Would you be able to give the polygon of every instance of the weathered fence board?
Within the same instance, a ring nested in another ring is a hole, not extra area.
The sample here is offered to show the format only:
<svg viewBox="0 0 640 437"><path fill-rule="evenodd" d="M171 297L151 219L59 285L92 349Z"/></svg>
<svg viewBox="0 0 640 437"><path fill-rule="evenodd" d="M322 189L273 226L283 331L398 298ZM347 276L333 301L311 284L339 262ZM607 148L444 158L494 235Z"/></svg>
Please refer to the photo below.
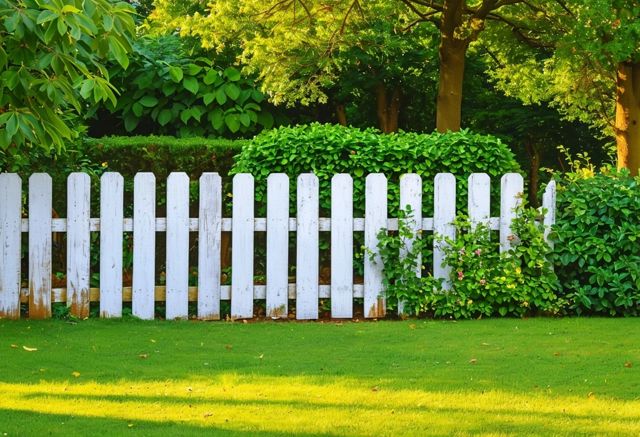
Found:
<svg viewBox="0 0 640 437"><path fill-rule="evenodd" d="M415 239L420 238L420 233L422 222L422 181L420 176L416 174L406 174L400 177L400 207L407 215L403 220L405 225L411 230L412 237L406 238L399 254L401 259L406 257L409 253L413 251ZM417 277L421 277L422 265L422 259L421 254L417 254L415 272ZM398 314L404 313L404 303L401 299L398 303Z"/></svg>
<svg viewBox="0 0 640 437"><path fill-rule="evenodd" d="M319 184L317 176L310 174L301 174L297 180L297 246L296 269L296 319L318 319L319 277L319 228L318 224L319 212Z"/></svg>
<svg viewBox="0 0 640 437"><path fill-rule="evenodd" d="M90 302L89 298L90 276L90 177L83 173L72 173L67 180L67 270L67 303L70 308L70 314L83 319L89 316Z"/></svg>
<svg viewBox="0 0 640 437"><path fill-rule="evenodd" d="M152 173L138 173L134 179L133 243L132 312L134 316L148 320L154 318L155 308L155 273L156 239L155 221L156 217L156 179Z"/></svg>
<svg viewBox="0 0 640 437"><path fill-rule="evenodd" d="M475 173L469 176L468 183L468 214L471 228L474 229L481 224L485 226L489 229L490 223L490 177L485 173Z"/></svg>
<svg viewBox="0 0 640 437"><path fill-rule="evenodd" d="M16 319L20 317L21 260L21 226L22 192L22 182L19 176L15 174L0 174L0 318Z"/></svg>
<svg viewBox="0 0 640 437"><path fill-rule="evenodd" d="M100 226L100 314L104 317L122 317L122 285L123 237L123 204L124 182L123 178L119 173L107 172L102 175L101 180L100 213L101 217Z"/></svg>
<svg viewBox="0 0 640 437"><path fill-rule="evenodd" d="M512 224L512 220L516 217L517 209L522 202L523 189L523 179L521 175L516 173L509 173L502 176L501 181L501 196L500 219L500 247L502 252L507 251L512 247L511 243L513 239Z"/></svg>
<svg viewBox="0 0 640 437"><path fill-rule="evenodd" d="M222 205L222 185L220 176L216 173L203 173L200 179L199 209L198 262L198 303L197 310L199 319L206 320L216 320L220 318L221 245Z"/></svg>
<svg viewBox="0 0 640 437"><path fill-rule="evenodd" d="M556 182L552 179L547 186L543 195L542 207L545 212L543 222L545 227L544 234L545 239L550 246L553 247L554 242L548 238L551 231L551 227L555 224L556 218Z"/></svg>
<svg viewBox="0 0 640 437"><path fill-rule="evenodd" d="M332 191L331 198L331 317L336 318L351 318L353 314L353 184L351 176L347 174L338 174L333 176L331 186Z"/></svg>
<svg viewBox="0 0 640 437"><path fill-rule="evenodd" d="M35 319L50 318L51 314L52 236L51 226L52 218L52 181L49 175L42 173L35 173L29 179L29 317Z"/></svg>
<svg viewBox="0 0 640 437"><path fill-rule="evenodd" d="M237 319L253 317L253 279L254 235L253 231L254 223L254 178L249 174L236 174L233 179L233 212L232 235L232 264L231 295L231 317Z"/></svg>
<svg viewBox="0 0 640 437"><path fill-rule="evenodd" d="M266 292L266 316L273 318L286 318L288 313L288 276L289 254L289 179L287 174L270 174L267 179L267 251Z"/></svg>
<svg viewBox="0 0 640 437"><path fill-rule="evenodd" d="M443 280L443 289L448 290L452 287L449 279L451 267L445 264L445 251L448 245L444 238L455 239L455 227L453 223L456 213L456 179L452 174L446 173L440 173L436 175L434 183L434 232L435 238L433 254L433 274L434 278Z"/></svg>
<svg viewBox="0 0 640 437"><path fill-rule="evenodd" d="M189 256L189 179L186 173L170 173L167 182L167 221L166 244L166 282L167 286L166 309L166 319L188 318Z"/></svg>
<svg viewBox="0 0 640 437"><path fill-rule="evenodd" d="M369 318L384 317L386 310L385 301L383 295L383 266L377 245L379 232L387 227L387 178L382 174L370 174L366 177L365 196L365 225L364 284L364 315Z"/></svg>

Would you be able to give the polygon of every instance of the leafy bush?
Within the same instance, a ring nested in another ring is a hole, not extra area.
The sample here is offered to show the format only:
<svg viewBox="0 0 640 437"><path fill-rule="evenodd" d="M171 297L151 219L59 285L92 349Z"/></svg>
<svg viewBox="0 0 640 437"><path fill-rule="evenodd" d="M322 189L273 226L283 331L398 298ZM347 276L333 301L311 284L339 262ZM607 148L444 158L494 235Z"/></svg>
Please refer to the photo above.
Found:
<svg viewBox="0 0 640 437"><path fill-rule="evenodd" d="M431 242L427 239L419 239L405 259L398 261L399 250L406 247L407 238L411 237L411 232L402 222L397 235L381 232L379 245L384 266L383 270L386 294L392 309L399 299L403 300L407 309L414 314L427 313L438 317L473 318L485 316L522 316L542 312L556 314L561 311L565 302L557 296L559 282L548 259L551 250L544 238L544 226L538 222L538 211L531 209L521 208L512 228L514 232L511 249L501 253L499 242L486 226L478 225L474 230L465 216L459 216L455 222L457 236L455 241L447 240L448 245L445 250L445 264L451 267L450 290L444 291L441 282L425 272L421 278L415 277L418 257ZM443 241L437 235L436 241Z"/></svg>
<svg viewBox="0 0 640 437"><path fill-rule="evenodd" d="M555 241L554 257L560 279L563 285L570 308L578 313L618 315L640 315L640 177L632 178L625 172L608 172L597 174L582 172L567 175L559 181L556 224L552 236Z"/></svg>
<svg viewBox="0 0 640 437"><path fill-rule="evenodd" d="M231 173L249 172L253 174L258 182L263 182L270 173L279 172L295 177L301 173L314 172L320 180L320 206L326 213L330 208L330 180L335 173L350 173L354 178L354 209L356 214L362 214L364 210L365 174L383 172L389 179L389 211L392 216L397 212L399 195L398 178L405 173L414 172L423 176L423 202L429 213L433 200L433 179L438 172L451 172L457 177L458 193L466 193L468 175L474 172L487 172L495 182L505 172L519 171L519 167L507 146L494 137L474 134L465 130L454 133L441 134L437 133L427 134L401 133L385 135L374 129L362 130L343 126L314 124L291 127L282 127L259 134L245 147L237 158ZM266 194L265 183L256 183L256 197L259 202L264 201ZM466 210L466 195L457 196L459 210ZM500 184L493 184L494 195L498 193Z"/></svg>
<svg viewBox="0 0 640 437"><path fill-rule="evenodd" d="M184 42L177 35L155 37L141 37L135 43L129 66L126 70L114 65L112 69L112 82L121 92L116 105L107 101L104 106L123 123L126 131L187 136L228 135L255 133L260 127L270 128L275 120L266 104L265 97L257 88L254 81L245 77L234 67L221 68L204 55L188 53ZM93 113L103 106L94 104Z"/></svg>

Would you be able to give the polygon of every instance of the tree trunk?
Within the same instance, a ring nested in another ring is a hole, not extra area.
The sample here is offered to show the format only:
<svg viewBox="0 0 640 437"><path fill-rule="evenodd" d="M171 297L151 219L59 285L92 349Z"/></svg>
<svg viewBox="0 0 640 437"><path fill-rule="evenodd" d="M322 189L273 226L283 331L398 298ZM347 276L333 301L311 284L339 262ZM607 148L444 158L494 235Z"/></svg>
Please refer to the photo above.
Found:
<svg viewBox="0 0 640 437"><path fill-rule="evenodd" d="M456 38L456 33L462 24L462 14L465 2L461 0L450 0L445 2L441 21L440 34L441 40L439 48L439 87L437 99L436 118L436 127L439 132L454 131L460 130L461 122L462 91L465 62L465 56L468 46L468 40Z"/></svg>
<svg viewBox="0 0 640 437"><path fill-rule="evenodd" d="M617 147L618 168L628 168L633 176L638 175L638 170L640 167L640 62L633 63L628 62L618 64L617 77L615 131Z"/></svg>
<svg viewBox="0 0 640 437"><path fill-rule="evenodd" d="M376 87L377 113L379 128L382 132L387 133L396 132L398 129L398 124L400 108L401 93L399 87L394 87L390 94L388 92L383 83L378 83Z"/></svg>
<svg viewBox="0 0 640 437"><path fill-rule="evenodd" d="M529 139L525 145L528 154L530 159L529 180L529 191L528 202L531 207L538 207L538 193L540 161L540 152L537 146Z"/></svg>
<svg viewBox="0 0 640 437"><path fill-rule="evenodd" d="M335 109L336 111L336 116L339 124L343 126L347 126L347 120L345 106L344 104L337 104Z"/></svg>

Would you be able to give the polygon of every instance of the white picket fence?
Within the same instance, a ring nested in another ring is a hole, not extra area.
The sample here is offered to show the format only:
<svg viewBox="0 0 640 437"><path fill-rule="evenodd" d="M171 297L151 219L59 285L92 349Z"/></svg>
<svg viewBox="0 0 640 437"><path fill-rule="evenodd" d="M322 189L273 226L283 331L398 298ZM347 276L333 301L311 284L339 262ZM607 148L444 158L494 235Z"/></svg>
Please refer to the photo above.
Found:
<svg viewBox="0 0 640 437"><path fill-rule="evenodd" d="M189 218L189 177L184 173L172 173L167 180L166 218L156 218L156 180L152 173L138 173L134 180L133 218L123 218L124 179L119 173L106 173L101 177L99 218L90 218L90 177L82 173L70 174L67 183L67 219L52 219L52 179L47 173L33 174L28 183L28 218L23 218L22 181L17 174L0 174L0 318L19 318L21 301L28 301L30 318L51 318L52 302L66 302L75 316L88 317L90 301L99 301L101 317L120 317L124 301L132 301L132 314L143 319L153 319L155 301L166 301L166 319L187 318L189 301L197 301L197 316L201 319L220 319L220 300L231 299L231 318L238 319L254 317L254 299L266 299L266 314L272 317L288 317L288 299L296 299L296 319L317 319L319 298L331 298L331 317L352 318L354 298L364 298L364 316L372 318L385 316L382 264L378 256L364 256L364 284L353 284L354 232L364 232L365 252L377 253L377 235L381 229L398 230L398 218L387 218L387 178L380 173L366 176L365 218L353 218L353 180L348 174L335 174L331 186L331 218L319 218L319 180L314 174L303 174L297 177L297 218L289 217L289 178L283 174L271 174L267 180L267 218L254 218L254 178L248 174L239 174L233 177L232 218L222 218L222 178L216 173L204 173L199 180L199 213L197 218ZM455 239L456 179L452 174L442 173L434 177L434 217L422 217L422 180L417 174L406 174L400 178L400 207L410 206L414 214L407 220L418 239L424 230ZM484 222L493 230L499 231L502 251L508 249L511 222L523 191L523 179L518 173L505 174L501 179L500 217L490 217L490 178L485 173L470 175L468 186L468 213L472 223ZM52 288L52 235L56 232L67 232L66 288ZM266 232L266 285L254 285L254 232ZM331 285L319 285L319 232L331 232ZM221 232L232 232L232 270L230 286L221 285ZM90 232L100 232L100 289L90 288ZM133 287L123 287L123 236L124 232L133 232ZM155 243L163 231L166 239L166 287L156 286ZM198 286L189 288L189 232L198 233ZM442 243L435 243L433 255L433 276L447 279L450 273L445 265ZM555 219L555 184L551 182L544 193L545 225L550 226ZM21 236L28 232L28 288L21 289ZM289 232L296 232L296 282L289 285Z"/></svg>

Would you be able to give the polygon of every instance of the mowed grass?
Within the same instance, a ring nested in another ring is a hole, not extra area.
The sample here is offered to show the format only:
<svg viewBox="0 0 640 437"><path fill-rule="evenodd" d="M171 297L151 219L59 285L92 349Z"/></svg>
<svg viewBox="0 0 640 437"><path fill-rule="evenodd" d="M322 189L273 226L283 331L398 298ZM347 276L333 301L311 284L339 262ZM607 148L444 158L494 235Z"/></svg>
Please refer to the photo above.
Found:
<svg viewBox="0 0 640 437"><path fill-rule="evenodd" d="M314 323L218 323L120 320L91 320L73 324L60 321L0 321L0 435L183 435L273 436L534 435L640 435L640 319L539 319L456 322L433 321Z"/></svg>

